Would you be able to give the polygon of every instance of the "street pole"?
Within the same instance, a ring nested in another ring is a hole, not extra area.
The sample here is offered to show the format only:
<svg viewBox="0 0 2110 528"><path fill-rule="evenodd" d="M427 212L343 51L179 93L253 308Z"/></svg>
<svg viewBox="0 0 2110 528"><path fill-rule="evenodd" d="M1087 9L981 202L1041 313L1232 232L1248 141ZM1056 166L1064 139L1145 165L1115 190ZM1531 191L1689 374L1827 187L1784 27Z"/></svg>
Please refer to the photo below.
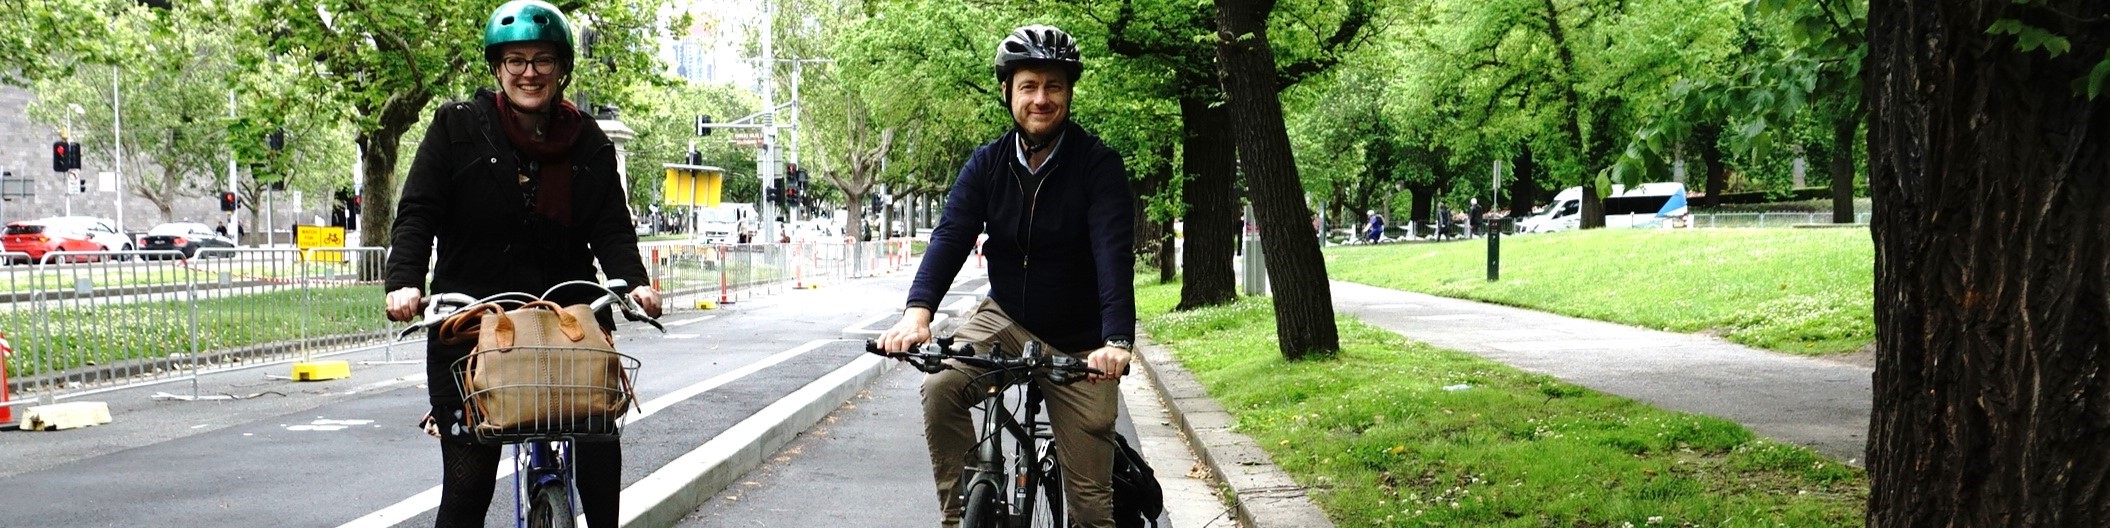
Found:
<svg viewBox="0 0 2110 528"><path fill-rule="evenodd" d="M237 179L237 162L230 148L228 162L227 191L237 193L236 209L239 210L239 195ZM238 221L237 211L228 211L226 223L229 236L233 239L237 246L241 245L240 225ZM228 95L229 105L229 118L233 120L236 116L237 103L235 90L230 90Z"/></svg>
<svg viewBox="0 0 2110 528"><path fill-rule="evenodd" d="M112 65L113 75L113 136L114 152L113 156L115 169L114 183L117 229L124 234L129 242L131 239L130 231L125 222L124 199L124 172L121 127L121 108L120 81L121 69L116 65Z"/></svg>
<svg viewBox="0 0 2110 528"><path fill-rule="evenodd" d="M758 161L757 175L760 180L763 239L769 243L775 243L778 239L775 219L777 214L773 203L768 198L774 185L777 164L775 148L777 124L773 85L774 52L773 47L773 30L776 7L775 0L765 0L763 12L763 26L760 40L761 48L761 98L768 112L766 125L761 129L763 145Z"/></svg>
<svg viewBox="0 0 2110 528"><path fill-rule="evenodd" d="M1507 215L1502 219L1490 223L1487 235L1487 280L1491 282L1498 281L1499 277L1499 242L1502 229L1501 224L1507 221ZM1492 163L1491 186L1491 199L1487 210L1492 210L1499 201L1500 189L1500 178L1501 160L1496 160ZM1479 219L1468 219L1474 221Z"/></svg>

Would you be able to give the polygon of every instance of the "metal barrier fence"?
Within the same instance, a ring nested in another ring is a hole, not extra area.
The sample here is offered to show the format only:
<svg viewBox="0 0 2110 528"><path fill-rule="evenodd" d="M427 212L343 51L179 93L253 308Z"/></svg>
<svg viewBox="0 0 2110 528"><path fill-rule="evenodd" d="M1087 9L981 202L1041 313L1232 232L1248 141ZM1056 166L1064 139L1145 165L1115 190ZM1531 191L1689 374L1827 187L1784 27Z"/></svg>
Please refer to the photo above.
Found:
<svg viewBox="0 0 2110 528"><path fill-rule="evenodd" d="M384 318L374 307L384 252L378 248L284 249L201 249L190 259L175 251L55 252L42 256L37 265L9 266L3 271L8 290L3 331L16 353L7 359L8 384L18 400L47 403L125 387L191 380L190 397L197 398L197 375L242 365L304 357L348 342L376 338L384 334Z"/></svg>
<svg viewBox="0 0 2110 528"><path fill-rule="evenodd" d="M906 241L875 241L850 243L730 244L663 243L642 246L640 250L648 262L654 285L666 296L693 296L699 300L717 303L734 303L755 297L897 271L907 266L909 245Z"/></svg>
<svg viewBox="0 0 2110 528"><path fill-rule="evenodd" d="M1832 224L1832 212L1757 212L1755 213L1719 213L1693 214L1691 221L1692 226L1701 228L1752 227L1788 227L1801 224ZM1865 225L1869 223L1872 213L1858 213L1855 217L1856 224Z"/></svg>
<svg viewBox="0 0 2110 528"><path fill-rule="evenodd" d="M189 259L174 251L52 252L29 264L1 267L0 335L15 352L0 358L0 373L14 401L0 402L0 407L49 403L128 387L190 381L189 396L163 393L156 398L197 399L198 375L262 363L309 358L388 338L392 326L380 310L386 257L385 248L266 249L204 249ZM641 246L653 284L667 296L727 302L901 270L909 264L907 241L886 242L719 245L680 243ZM0 260L32 261L26 253L7 253ZM670 301L668 309L689 308Z"/></svg>

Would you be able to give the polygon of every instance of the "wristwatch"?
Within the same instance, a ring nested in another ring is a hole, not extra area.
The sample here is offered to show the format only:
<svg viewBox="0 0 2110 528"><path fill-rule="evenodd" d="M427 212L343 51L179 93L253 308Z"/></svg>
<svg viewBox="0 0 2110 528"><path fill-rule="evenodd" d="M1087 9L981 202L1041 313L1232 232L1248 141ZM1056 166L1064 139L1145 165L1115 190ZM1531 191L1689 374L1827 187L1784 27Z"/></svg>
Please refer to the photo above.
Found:
<svg viewBox="0 0 2110 528"><path fill-rule="evenodd" d="M1103 346L1121 349L1125 351L1133 351L1133 343L1129 339L1123 338L1107 339Z"/></svg>

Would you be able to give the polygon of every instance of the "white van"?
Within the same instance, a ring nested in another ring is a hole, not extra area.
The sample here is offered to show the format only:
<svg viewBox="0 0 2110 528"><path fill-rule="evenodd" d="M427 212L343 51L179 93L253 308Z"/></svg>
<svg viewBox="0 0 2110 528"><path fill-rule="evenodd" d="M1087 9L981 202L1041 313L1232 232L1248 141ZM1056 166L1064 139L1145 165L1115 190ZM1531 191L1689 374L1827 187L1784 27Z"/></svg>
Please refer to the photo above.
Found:
<svg viewBox="0 0 2110 528"><path fill-rule="evenodd" d="M749 243L755 239L759 223L759 215L752 204L742 203L723 203L719 206L698 208L695 234L701 243L714 244Z"/></svg>
<svg viewBox="0 0 2110 528"><path fill-rule="evenodd" d="M1680 226L1690 217L1684 184L1672 182L1644 183L1628 191L1623 185L1614 185L1611 195L1603 200L1607 228ZM1546 206L1533 212L1532 216L1518 222L1518 232L1552 232L1579 228L1580 221L1580 203L1582 187L1565 188Z"/></svg>

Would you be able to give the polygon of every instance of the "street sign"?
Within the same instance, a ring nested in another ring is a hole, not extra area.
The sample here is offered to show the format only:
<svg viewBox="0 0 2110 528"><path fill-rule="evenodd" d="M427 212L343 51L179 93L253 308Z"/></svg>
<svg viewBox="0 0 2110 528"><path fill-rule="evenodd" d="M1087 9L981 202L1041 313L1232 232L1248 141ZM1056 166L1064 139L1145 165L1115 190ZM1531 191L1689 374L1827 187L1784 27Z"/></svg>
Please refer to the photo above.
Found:
<svg viewBox="0 0 2110 528"><path fill-rule="evenodd" d="M116 186L117 184L115 173L106 171L98 173L97 188L98 192L108 193L117 192Z"/></svg>
<svg viewBox="0 0 2110 528"><path fill-rule="evenodd" d="M334 251L326 250L316 252L313 248L341 248L345 246L345 231L343 227L329 226L295 225L296 247L301 250L303 260L313 262L343 262L347 259L343 250Z"/></svg>
<svg viewBox="0 0 2110 528"><path fill-rule="evenodd" d="M720 204L725 170L721 168L711 166L678 164L663 164L666 174L662 195L664 204L671 206L679 205L690 206L714 207Z"/></svg>

